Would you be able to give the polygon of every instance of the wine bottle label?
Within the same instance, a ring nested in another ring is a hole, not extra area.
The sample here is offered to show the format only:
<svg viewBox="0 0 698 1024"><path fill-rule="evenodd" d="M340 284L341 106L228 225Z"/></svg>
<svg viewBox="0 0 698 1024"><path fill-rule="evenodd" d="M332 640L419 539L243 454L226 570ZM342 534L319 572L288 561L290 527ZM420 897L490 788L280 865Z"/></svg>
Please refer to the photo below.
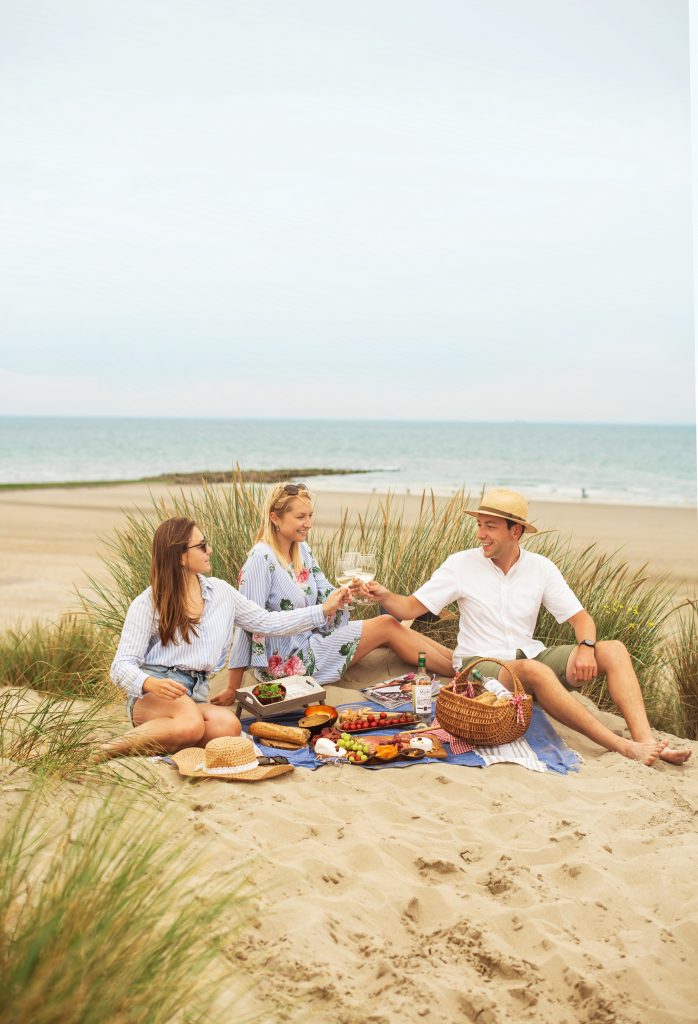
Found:
<svg viewBox="0 0 698 1024"><path fill-rule="evenodd" d="M413 688L413 703L415 714L422 716L431 714L432 701L431 686L431 681L427 680L424 682L415 684Z"/></svg>

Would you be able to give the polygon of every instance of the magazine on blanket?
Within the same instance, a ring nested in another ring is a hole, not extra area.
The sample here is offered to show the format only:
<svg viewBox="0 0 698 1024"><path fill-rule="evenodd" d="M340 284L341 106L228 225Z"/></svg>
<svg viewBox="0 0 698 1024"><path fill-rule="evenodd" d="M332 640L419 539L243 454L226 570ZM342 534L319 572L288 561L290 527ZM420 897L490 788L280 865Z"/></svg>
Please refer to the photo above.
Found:
<svg viewBox="0 0 698 1024"><path fill-rule="evenodd" d="M394 710L412 700L412 683L415 673L410 673L404 676L395 677L379 684L365 688L360 691L367 699L384 707L388 710ZM432 678L432 699L436 696L442 684L440 680Z"/></svg>

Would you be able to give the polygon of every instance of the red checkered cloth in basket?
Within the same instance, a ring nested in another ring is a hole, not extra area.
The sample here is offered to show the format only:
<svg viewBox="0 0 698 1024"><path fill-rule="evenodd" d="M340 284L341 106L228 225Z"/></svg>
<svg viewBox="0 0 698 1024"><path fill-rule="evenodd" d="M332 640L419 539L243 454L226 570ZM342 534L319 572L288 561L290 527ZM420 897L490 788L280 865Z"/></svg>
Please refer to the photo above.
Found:
<svg viewBox="0 0 698 1024"><path fill-rule="evenodd" d="M451 752L455 755L463 754L469 752L474 751L476 748L463 739L453 736L440 726L441 725L435 717L431 728L425 731L420 731L418 735L422 736L427 735L431 735L443 742L447 742L451 748Z"/></svg>

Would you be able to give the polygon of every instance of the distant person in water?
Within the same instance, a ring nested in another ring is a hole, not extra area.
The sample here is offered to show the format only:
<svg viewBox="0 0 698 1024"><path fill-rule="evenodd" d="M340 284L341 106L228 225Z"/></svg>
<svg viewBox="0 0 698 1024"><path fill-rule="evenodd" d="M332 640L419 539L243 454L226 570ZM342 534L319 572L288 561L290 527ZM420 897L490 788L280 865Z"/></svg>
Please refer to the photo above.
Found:
<svg viewBox="0 0 698 1024"><path fill-rule="evenodd" d="M214 738L240 735L240 722L229 709L212 705L208 700L208 677L223 665L233 634L234 623L254 632L283 635L317 627L333 619L350 597L347 589L330 592L324 602L292 611L268 612L245 597L224 580L206 576L211 568L211 547L194 521L178 516L162 522L152 538L151 585L133 601L128 610L121 638L111 669L111 679L126 692L128 713L134 728L132 732L101 747L96 759L157 751L175 752L186 746L203 746Z"/></svg>
<svg viewBox="0 0 698 1024"><path fill-rule="evenodd" d="M520 547L521 535L538 531L528 520L528 503L520 494L503 488L486 492L477 511L465 513L477 517L479 547L453 554L413 596L397 596L375 581L365 587L389 612L401 618L413 618L427 611L436 613L453 601L459 602L460 626L453 662L456 670L480 657L499 659L515 670L524 685L552 717L612 751L651 765L657 758L678 766L690 758L690 750L676 750L653 737L641 691L627 648L619 640L597 640L596 626L551 560ZM632 739L620 737L608 729L567 692L591 682L598 675L605 675L608 692L626 721ZM575 643L547 648L533 634L541 604L561 623L566 621L574 631ZM496 662L477 666L484 675L498 678L501 667ZM509 672L501 670L502 682L509 687Z"/></svg>
<svg viewBox="0 0 698 1024"><path fill-rule="evenodd" d="M420 651L426 652L428 669L442 675L451 675L451 651L439 643L405 628L390 615L379 615L371 619L350 621L347 611L338 611L333 620L298 629L294 635L276 638L263 629L251 630L240 620L243 629L237 629L230 656L228 686L211 701L218 705L233 704L246 668L251 667L267 679L297 674L310 674L321 684L335 682L353 665L377 647L387 646L406 662L416 665ZM240 574L238 584L240 593L270 610L311 608L328 599L334 589L317 563L307 542L314 514L312 496L305 485L288 482L271 487L267 495L255 544Z"/></svg>

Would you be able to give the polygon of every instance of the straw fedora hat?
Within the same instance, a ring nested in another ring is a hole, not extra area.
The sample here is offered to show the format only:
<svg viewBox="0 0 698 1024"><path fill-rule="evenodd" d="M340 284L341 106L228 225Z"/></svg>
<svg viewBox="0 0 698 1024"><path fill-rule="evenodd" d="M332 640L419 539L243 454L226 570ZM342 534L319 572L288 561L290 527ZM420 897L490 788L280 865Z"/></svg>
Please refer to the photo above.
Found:
<svg viewBox="0 0 698 1024"><path fill-rule="evenodd" d="M528 513L528 505L526 499L520 494L514 491L502 488L485 491L481 500L480 506L476 511L465 510L466 514L475 517L482 515L488 515L510 520L523 526L525 533L537 533L537 528L527 521Z"/></svg>
<svg viewBox="0 0 698 1024"><path fill-rule="evenodd" d="M260 765L253 743L245 735L236 737L220 737L209 741L204 749L198 747L184 749L171 755L181 775L227 779L233 781L258 781L293 771L293 765L287 763L283 764ZM265 763L272 759L264 758Z"/></svg>

